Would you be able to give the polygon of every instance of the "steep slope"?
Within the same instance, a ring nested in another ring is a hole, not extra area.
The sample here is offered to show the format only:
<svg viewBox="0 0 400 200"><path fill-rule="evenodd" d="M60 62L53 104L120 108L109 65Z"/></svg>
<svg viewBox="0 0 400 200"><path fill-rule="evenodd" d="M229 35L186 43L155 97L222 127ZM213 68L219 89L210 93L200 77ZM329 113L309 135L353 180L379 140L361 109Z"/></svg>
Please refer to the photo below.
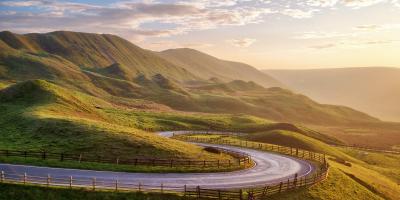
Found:
<svg viewBox="0 0 400 200"><path fill-rule="evenodd" d="M160 52L159 55L172 62L176 65L184 68L196 75L204 79L218 78L225 81L240 80L249 81L253 81L266 87L283 86L282 84L273 78L268 75L262 73L253 67L249 65L242 63L222 60L214 57L193 49L184 48L180 49L171 49Z"/></svg>
<svg viewBox="0 0 400 200"><path fill-rule="evenodd" d="M374 67L369 67L365 68L320 69L302 70L265 70L265 72L273 76L295 90L304 94L320 102L334 104L345 105L371 114L386 120L400 121L400 108L397 103L400 102L400 69L396 68Z"/></svg>
<svg viewBox="0 0 400 200"><path fill-rule="evenodd" d="M105 34L97 34L73 32L59 31L41 34L32 33L22 35L13 33L6 31L0 32L0 40L10 48L24 51L36 54L51 54L60 56L73 63L81 68L93 69L104 68L111 66L115 63L125 66L127 70L122 72L127 73L123 76L134 77L139 74L151 76L160 73L169 78L180 81L184 81L196 79L193 75L182 68L178 67L149 51L136 46L128 41L117 36Z"/></svg>

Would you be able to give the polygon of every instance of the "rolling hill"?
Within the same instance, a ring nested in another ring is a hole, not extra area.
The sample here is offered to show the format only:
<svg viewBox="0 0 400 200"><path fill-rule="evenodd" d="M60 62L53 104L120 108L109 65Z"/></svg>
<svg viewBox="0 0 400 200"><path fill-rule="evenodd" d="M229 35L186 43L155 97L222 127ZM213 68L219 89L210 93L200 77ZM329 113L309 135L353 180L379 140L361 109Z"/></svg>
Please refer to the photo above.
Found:
<svg viewBox="0 0 400 200"><path fill-rule="evenodd" d="M280 83L247 65L220 60L193 50L170 50L165 52L183 52L182 56L192 58L184 65L177 64L177 59L161 58L158 53L142 49L123 39L112 35L84 33L59 31L41 34L27 34L21 35L5 31L0 33L0 82L8 84L12 82L18 82L35 79L43 79L69 90L84 93L115 104L120 104L130 99L143 100L157 107L168 107L176 110L212 113L247 114L278 121L314 124L345 124L357 122L377 122L375 118L347 107L320 104L302 95L278 87L264 88L265 85L271 86ZM209 74L213 73L212 77L198 72L203 71ZM226 71L227 78L221 73ZM254 79L254 81L247 81L243 79ZM264 80L263 85L258 80Z"/></svg>
<svg viewBox="0 0 400 200"><path fill-rule="evenodd" d="M367 67L365 68L348 68L326 69L296 70L265 70L265 72L271 75L296 91L306 95L320 102L332 104L345 105L368 113L385 120L400 121L400 108L397 103L400 102L400 69L396 68L376 67Z"/></svg>
<svg viewBox="0 0 400 200"><path fill-rule="evenodd" d="M186 69L191 72L197 76L207 80L209 79L216 78L225 81L239 80L249 81L253 81L265 87L285 87L280 82L268 75L263 73L251 66L243 63L222 60L212 56L193 49L185 48L179 49L171 49L163 51L158 54L176 65Z"/></svg>
<svg viewBox="0 0 400 200"><path fill-rule="evenodd" d="M73 63L80 68L90 70L111 67L116 63L123 69L122 72L125 79L131 79L140 74L151 76L161 73L167 77L175 80L182 81L196 79L193 75L182 68L178 67L147 50L141 48L120 37L107 34L96 34L73 32L63 31L59 31L42 34L35 33L22 35L13 33L6 31L0 32L1 47L7 45L6 49L13 49L22 51L37 55L59 56Z"/></svg>

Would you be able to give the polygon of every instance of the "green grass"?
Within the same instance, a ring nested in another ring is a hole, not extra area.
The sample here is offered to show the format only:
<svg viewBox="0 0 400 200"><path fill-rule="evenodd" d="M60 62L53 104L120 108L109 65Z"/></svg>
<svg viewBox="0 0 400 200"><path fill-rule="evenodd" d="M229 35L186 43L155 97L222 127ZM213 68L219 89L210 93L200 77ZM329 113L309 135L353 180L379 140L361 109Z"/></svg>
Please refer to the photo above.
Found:
<svg viewBox="0 0 400 200"><path fill-rule="evenodd" d="M258 146L258 143L265 143L296 148L317 152L322 153L340 158L345 160L356 161L357 160L335 148L328 145L320 141L302 134L288 131L278 130L274 130L272 131L261 132L253 133L249 133L241 136L206 134L194 134L182 136L174 136L178 139L187 137L221 139L230 141L233 143L243 140L252 141L247 144L250 146Z"/></svg>
<svg viewBox="0 0 400 200"><path fill-rule="evenodd" d="M44 81L28 81L0 91L0 110L2 114L0 118L1 129L0 134L2 138L0 142L0 148L7 149L38 150L43 150L55 152L88 153L105 157L125 157L140 156L156 158L167 158L220 159L220 157L203 151L201 147L170 139L161 137L155 134L146 132L135 126L125 126L121 123L116 123L117 120L110 120L104 112L96 107L112 107L106 101L80 93L70 91Z"/></svg>
<svg viewBox="0 0 400 200"><path fill-rule="evenodd" d="M383 198L361 185L356 181L349 177L344 173L338 169L334 168L331 168L328 178L324 181L310 188L300 190L273 196L268 199L281 200L301 200L305 199L322 200L335 200L339 199L354 200L368 199L369 200L381 200L385 198Z"/></svg>
<svg viewBox="0 0 400 200"><path fill-rule="evenodd" d="M176 110L196 112L242 114L248 114L278 121L318 124L346 124L356 122L378 122L378 120L365 114L346 107L320 104L306 97L281 88L272 88L266 89L252 82L245 82L238 79L226 84L233 92L222 93L204 90L200 90L188 86L187 82L199 84L209 85L209 82L196 76L193 70L189 71L160 57L153 52L142 49L121 38L111 35L83 33L60 31L50 33L21 35L3 31L0 35L0 77L4 77L8 80L24 81L35 79L44 79L56 83L61 86L105 99L113 96L146 100L171 107ZM262 82L269 78L256 70L246 67L240 66L248 69L246 71L263 76ZM52 46L52 52L46 52L48 46ZM229 66L238 64L228 62ZM210 67L202 65L199 69ZM185 56L186 60L192 56Z"/></svg>
<svg viewBox="0 0 400 200"><path fill-rule="evenodd" d="M323 153L345 159L349 157L348 156L334 148L325 143L321 141L296 132L280 130L272 130L274 131L256 132L258 133L247 134L244 138L251 141L261 142L291 147L303 149L316 152Z"/></svg>
<svg viewBox="0 0 400 200"><path fill-rule="evenodd" d="M396 200L400 193L400 186L398 183L398 168L399 164L398 155L380 154L369 154L353 152L350 150L343 150L340 148L333 148L322 142L298 133L283 131L273 131L268 133L261 133L249 134L246 136L237 137L220 135L191 135L188 137L197 137L230 140L235 141L242 140L252 136L255 141L259 136L259 139L265 142L286 145L295 144L302 148L308 148L326 153L330 159L331 171L328 181L316 185L309 189L301 191L294 192L290 194L281 196L276 196L275 199L368 199L391 199ZM249 147L254 144L248 143ZM174 136L178 138L183 136ZM331 157L337 157L337 159Z"/></svg>
<svg viewBox="0 0 400 200"><path fill-rule="evenodd" d="M341 148L342 151L366 163L362 166L372 169L381 173L387 177L388 178L400 184L400 155L398 154L394 154L380 153L372 152L357 150Z"/></svg>
<svg viewBox="0 0 400 200"><path fill-rule="evenodd" d="M0 198L3 199L33 200L72 200L70 199L79 200L95 199L98 200L163 200L174 200L183 199L183 197L172 194L143 193L139 192L120 192L98 191L93 191L82 189L67 189L52 187L48 188L36 186L30 186L7 184L0 184Z"/></svg>
<svg viewBox="0 0 400 200"><path fill-rule="evenodd" d="M45 160L34 158L8 157L0 156L0 163L19 164L24 164L36 166L52 167L61 168L81 169L94 170L105 171L128 172L133 172L156 173L171 173L173 172L178 173L182 173L219 172L225 172L238 170L244 168L237 165L233 165L230 167L224 166L216 167L204 167L200 166L184 167L175 166L171 167L167 166L143 166L107 164L107 163L88 162L68 161L64 161L62 162L58 160L50 159ZM232 163L238 163L236 162L232 161Z"/></svg>

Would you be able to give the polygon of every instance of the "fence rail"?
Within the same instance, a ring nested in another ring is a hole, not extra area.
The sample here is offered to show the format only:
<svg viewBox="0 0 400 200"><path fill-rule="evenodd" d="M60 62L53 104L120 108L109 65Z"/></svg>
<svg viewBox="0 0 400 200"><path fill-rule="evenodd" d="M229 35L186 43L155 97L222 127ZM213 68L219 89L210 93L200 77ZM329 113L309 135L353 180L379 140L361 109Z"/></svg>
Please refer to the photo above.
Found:
<svg viewBox="0 0 400 200"><path fill-rule="evenodd" d="M262 187L247 188L227 190L226 189L220 190L209 188L203 188L200 186L194 187L165 185L161 183L157 185L147 185L139 183L131 183L118 180L109 181L94 178L72 177L57 177L49 175L46 177L33 176L26 174L17 174L1 172L0 177L0 183L7 183L34 184L45 186L56 186L68 188L84 188L92 190L136 191L156 192L165 193L178 193L188 198L201 199L236 200L257 200L268 199L269 196L311 186L320 182L327 178L329 170L329 165L326 160L324 154L304 150L295 148L281 146L269 144L246 141L234 141L228 140L191 137L184 136L184 141L230 145L238 146L263 150L271 151L292 156L317 162L319 166L315 172L303 177L298 177L297 174L292 178L278 183L266 184ZM0 155L3 155L4 151L0 151ZM49 154L46 154L45 159Z"/></svg>
<svg viewBox="0 0 400 200"><path fill-rule="evenodd" d="M176 167L238 167L246 167L246 164L250 163L250 158L247 154L236 152L221 148L215 148L219 151L224 153L230 155L236 159L236 162L228 159L224 160L206 160L184 159L167 159L145 158L140 157L136 158L112 158L93 156L82 154L73 154L59 153L40 151L32 151L10 150L0 150L0 156L10 157L31 158L35 158L39 159L48 160L69 161L86 162L101 163L121 165L146 166L153 166Z"/></svg>
<svg viewBox="0 0 400 200"><path fill-rule="evenodd" d="M300 188L304 188L318 183L327 178L329 170L329 164L327 163L325 154L318 153L297 148L288 147L277 145L249 141L237 140L230 140L218 138L203 138L187 135L181 135L179 139L186 141L202 143L210 143L215 144L237 146L275 152L313 161L319 163L319 167L316 172L303 177L297 177L297 173L292 179L274 184L267 184L263 187L257 187L244 190L220 190L201 188L199 186L196 188L187 189L185 193L187 196L202 199L217 199L221 200L225 199L238 200L266 199L272 195L294 190Z"/></svg>

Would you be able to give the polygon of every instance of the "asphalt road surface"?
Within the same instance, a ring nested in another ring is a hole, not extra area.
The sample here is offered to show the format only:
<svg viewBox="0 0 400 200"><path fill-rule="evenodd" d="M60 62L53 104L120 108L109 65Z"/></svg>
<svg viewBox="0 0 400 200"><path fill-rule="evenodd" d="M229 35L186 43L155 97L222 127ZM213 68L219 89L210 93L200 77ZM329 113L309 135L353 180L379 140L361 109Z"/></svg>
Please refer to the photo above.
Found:
<svg viewBox="0 0 400 200"><path fill-rule="evenodd" d="M25 165L0 164L0 170L5 172L5 174L22 174L26 173L30 176L37 176L46 177L49 173L52 177L65 178L73 177L74 181L87 181L92 180L95 176L97 182L101 183L105 186L114 184L117 179L120 183L131 184L138 184L160 186L161 183L167 188L172 187L182 188L183 185L187 185L187 187L193 187L200 186L203 188L217 189L240 188L248 188L256 186L263 186L286 181L289 178L294 178L295 174L298 174L298 177L306 176L314 170L313 165L306 161L288 156L250 149L224 145L204 144L200 144L203 146L208 146L226 149L233 151L245 153L251 156L252 160L256 163L253 168L230 172L202 173L137 173L115 172L57 168L29 166ZM167 137L171 135L166 132L160 134Z"/></svg>

